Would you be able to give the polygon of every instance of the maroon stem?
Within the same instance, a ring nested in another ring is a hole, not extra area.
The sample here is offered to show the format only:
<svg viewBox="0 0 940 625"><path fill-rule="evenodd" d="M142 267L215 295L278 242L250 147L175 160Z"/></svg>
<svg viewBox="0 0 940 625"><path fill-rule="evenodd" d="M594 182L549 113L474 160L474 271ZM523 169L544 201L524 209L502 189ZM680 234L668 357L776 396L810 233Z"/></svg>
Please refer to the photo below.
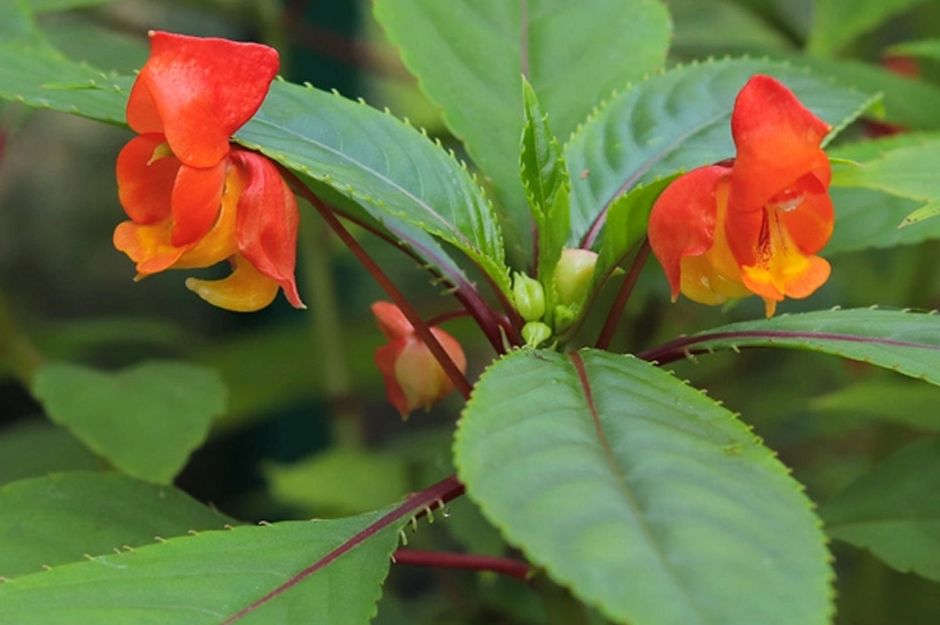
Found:
<svg viewBox="0 0 940 625"><path fill-rule="evenodd" d="M877 337L873 337L836 333L769 330L741 330L698 334L694 336L677 338L662 345L636 354L638 358L662 365L693 355L713 351L707 348L693 348L697 344L711 341L729 339L802 339L825 341L861 343L932 350L940 350L938 346L928 344Z"/></svg>
<svg viewBox="0 0 940 625"><path fill-rule="evenodd" d="M221 625L230 625L279 596L312 575L323 569L343 555L398 520L408 517L419 517L425 514L435 505L441 505L463 494L465 489L454 474L453 475L429 487L408 497L403 503L362 530L274 589L224 620Z"/></svg>
<svg viewBox="0 0 940 625"><path fill-rule="evenodd" d="M619 290L615 300L609 312L596 343L598 349L607 349L611 341L624 310L650 252L649 242L645 237L638 250Z"/></svg>
<svg viewBox="0 0 940 625"><path fill-rule="evenodd" d="M438 315L428 320L427 324L432 327L439 326L452 320L469 316L468 310L455 310Z"/></svg>
<svg viewBox="0 0 940 625"><path fill-rule="evenodd" d="M292 187L314 207L332 230L350 250L402 312L413 327L419 339L426 344L450 380L466 400L469 397L472 387L463 373L458 367L405 296L339 220L330 208L323 202L292 173L282 169Z"/></svg>
<svg viewBox="0 0 940 625"><path fill-rule="evenodd" d="M532 569L528 563L518 560L508 558L446 552L427 551L410 549L398 549L393 556L393 561L398 564L483 571L489 571L525 580L529 578L532 573Z"/></svg>

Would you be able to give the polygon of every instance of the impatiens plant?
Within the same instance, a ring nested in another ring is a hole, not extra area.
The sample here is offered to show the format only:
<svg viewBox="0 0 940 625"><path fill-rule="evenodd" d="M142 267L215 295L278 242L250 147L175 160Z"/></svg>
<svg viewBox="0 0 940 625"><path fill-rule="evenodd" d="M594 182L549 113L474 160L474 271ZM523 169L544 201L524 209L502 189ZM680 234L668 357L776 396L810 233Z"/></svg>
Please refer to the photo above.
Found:
<svg viewBox="0 0 940 625"><path fill-rule="evenodd" d="M627 625L823 625L836 620L835 540L862 548L897 570L940 583L940 446L934 438L893 433L888 460L836 467L855 478L830 491L803 477L802 446L783 436L781 458L732 407L736 399L782 417L785 431L806 429L815 359L791 376L754 382L702 361L718 351L747 364L744 348L799 350L839 356L867 375L879 367L899 374L846 389L881 389L882 403L841 393L814 401L935 433L940 431L940 317L928 311L831 307L857 297L828 286L840 273L840 253L940 237L940 226L923 218L940 204L938 137L925 132L864 141L854 123L863 115L913 125L879 81L825 63L825 31L813 30L808 41L818 56L803 63L738 57L683 64L667 63L673 22L660 0L374 0L374 15L470 162L395 115L314 87L278 79L279 53L270 45L150 30L149 54L136 75L106 73L59 52L33 18L43 4L15 0L0 10L0 98L106 122L136 133L116 156L116 185L114 246L134 262L137 280L175 268L194 272L229 261L228 276L186 279L184 285L215 307L244 313L266 309L285 293L284 315L336 317L329 273L311 263L296 276L296 255L325 250L328 229L383 293L370 309L378 328L286 341L290 353L319 358L318 374L340 394L354 388L336 376L362 341L393 409L417 432L430 412L446 414L444 431L370 450L362 434L338 428L333 447L305 463L266 466L272 494L295 519L252 525L196 501L171 484L224 408L226 387L214 370L192 362L154 361L111 372L48 358L0 311L0 360L89 461L11 479L0 489L0 623L16 625L303 623L443 622L432 608L421 614L393 578L382 598L389 569L417 566L484 572L471 584L450 580L449 593L467 623L620 623ZM897 221L859 236L862 225L881 219L877 200L916 202L915 234L897 235ZM271 386L302 362L269 359L249 345L237 366L271 369ZM415 295L414 275L423 272L441 293L432 300ZM329 418L349 424L346 403L335 401ZM890 397L916 397L924 409L913 413ZM699 383L714 385L731 408L706 394ZM858 33L845 26L830 44L851 41ZM758 432L776 427L757 413ZM820 1L821 23L835 9Z"/></svg>

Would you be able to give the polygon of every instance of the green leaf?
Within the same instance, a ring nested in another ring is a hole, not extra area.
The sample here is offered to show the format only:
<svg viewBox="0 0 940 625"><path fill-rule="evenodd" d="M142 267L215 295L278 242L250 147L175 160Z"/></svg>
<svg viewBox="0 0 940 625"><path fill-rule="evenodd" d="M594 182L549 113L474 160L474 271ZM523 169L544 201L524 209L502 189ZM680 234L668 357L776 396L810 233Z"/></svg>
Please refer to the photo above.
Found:
<svg viewBox="0 0 940 625"><path fill-rule="evenodd" d="M936 411L940 403L940 389L933 386L914 383L902 379L878 381L866 380L812 399L810 405L811 409L830 415L844 416L848 420L861 422L875 420L902 425L912 429L940 434L940 412Z"/></svg>
<svg viewBox="0 0 940 625"><path fill-rule="evenodd" d="M886 52L894 56L904 56L921 58L933 61L940 61L940 39L927 39L925 40L911 41L893 45L887 48Z"/></svg>
<svg viewBox="0 0 940 625"><path fill-rule="evenodd" d="M792 44L780 30L774 28L769 21L755 14L747 8L736 3L722 0L670 0L668 5L674 21L675 29L671 51L672 56L678 53L690 58L703 58L709 55L720 55L761 52L792 48Z"/></svg>
<svg viewBox="0 0 940 625"><path fill-rule="evenodd" d="M899 228L899 224L922 203L881 192L858 188L830 188L830 194L835 208L836 220L832 238L823 251L824 256L863 250L916 244L927 240L940 238L940 220L935 220L912 227Z"/></svg>
<svg viewBox="0 0 940 625"><path fill-rule="evenodd" d="M828 558L821 529L801 488L768 449L730 412L666 372L632 358L589 349L569 355L522 349L500 360L482 375L461 419L455 442L455 462L469 495L507 538L580 598L601 608L610 619L632 625L761 625L825 624L832 609Z"/></svg>
<svg viewBox="0 0 940 625"><path fill-rule="evenodd" d="M393 523L328 563L322 559L378 518L378 512L358 517L326 521L283 522L267 527L241 527L176 538L128 552L98 556L86 562L65 565L0 584L0 622L21 625L120 625L149 623L163 625L219 625L276 588L280 594L238 620L239 625L288 625L311 622L348 625L366 625L373 615L402 522ZM289 588L279 588L315 562L323 563Z"/></svg>
<svg viewBox="0 0 940 625"><path fill-rule="evenodd" d="M170 482L187 461L190 453L206 439L211 421L222 413L225 407L226 389L217 373L204 367L178 362L166 361L145 363L116 372L104 372L73 364L52 364L44 366L37 375L32 390L53 421L65 427L90 448L129 475L150 481L164 483Z"/></svg>
<svg viewBox="0 0 940 625"><path fill-rule="evenodd" d="M395 219L413 224L455 246L477 263L497 284L508 292L508 270L505 265L502 238L490 204L465 168L439 146L413 128L390 115L336 95L283 82L274 82L260 112L236 134L236 141L264 153L282 164L330 187L360 205L379 221Z"/></svg>
<svg viewBox="0 0 940 625"><path fill-rule="evenodd" d="M679 176L676 174L642 184L636 186L613 201L608 210L604 234L601 240L601 248L595 273L595 284L601 284L620 263L623 259L646 235L649 216L653 205L658 197L672 181Z"/></svg>
<svg viewBox="0 0 940 625"><path fill-rule="evenodd" d="M94 7L112 3L117 0L28 0L31 9L36 13L70 10L80 9Z"/></svg>
<svg viewBox="0 0 940 625"><path fill-rule="evenodd" d="M940 583L940 496L940 438L922 440L903 448L853 483L843 492L821 507L820 512L826 523L827 532L832 537L869 550L887 564L902 572L913 572Z"/></svg>
<svg viewBox="0 0 940 625"><path fill-rule="evenodd" d="M847 59L832 59L812 57L801 55L782 55L775 53L788 61L807 66L820 75L832 77L841 83L869 93L883 93L883 101L876 112L888 122L900 125L908 129L940 129L940 87L927 82L900 76L876 65Z"/></svg>
<svg viewBox="0 0 940 625"><path fill-rule="evenodd" d="M68 470L85 469L92 470L101 468L103 463L82 445L77 439L64 429L43 420L31 420L4 427L0 432L0 485L25 478L43 476L49 473Z"/></svg>
<svg viewBox="0 0 940 625"><path fill-rule="evenodd" d="M664 363L691 355L745 347L774 347L822 352L868 363L940 385L940 315L863 308L859 309L822 311L778 316L771 319L730 324L673 341L638 355L643 358Z"/></svg>
<svg viewBox="0 0 940 625"><path fill-rule="evenodd" d="M810 53L820 55L832 55L860 35L872 30L892 16L923 2L925 0L815 0L815 17L807 40L807 49Z"/></svg>
<svg viewBox="0 0 940 625"><path fill-rule="evenodd" d="M84 559L85 555L114 554L113 549L125 549L153 543L155 536L166 537L183 535L192 530L220 529L232 519L197 502L184 493L170 486L156 486L117 474L74 472L18 481L0 488L0 576L9 578L40 571L43 566L55 566Z"/></svg>
<svg viewBox="0 0 940 625"><path fill-rule="evenodd" d="M570 182L568 172L558 140L552 133L547 114L542 111L536 93L527 80L523 77L523 98L525 118L520 155L520 168L522 184L538 231L538 279L544 285L552 285L554 271L568 237L570 226L569 204ZM551 312L554 307L552 288L546 288L546 309Z"/></svg>
<svg viewBox="0 0 940 625"><path fill-rule="evenodd" d="M554 135L566 138L604 96L662 65L668 47L670 30L669 16L661 3L655 0L510 0L380 0L374 3L375 14L392 40L401 50L404 63L417 77L428 97L442 107L448 127L463 141L475 163L492 181L520 246L528 235L529 220L514 160L523 125L520 76L526 74L549 118Z"/></svg>
<svg viewBox="0 0 940 625"><path fill-rule="evenodd" d="M292 464L270 464L264 471L275 499L319 516L337 514L344 515L361 513L391 503L408 490L408 478L405 465L401 459L377 452L337 447Z"/></svg>
<svg viewBox="0 0 940 625"><path fill-rule="evenodd" d="M593 243L602 228L607 211L617 198L637 185L734 156L735 151L730 132L730 117L735 97L747 80L756 73L772 74L795 92L804 104L834 128L833 134L852 121L875 101L871 98L804 70L776 62L744 59L728 59L679 67L632 86L607 101L572 137L564 152L572 175L572 242Z"/></svg>

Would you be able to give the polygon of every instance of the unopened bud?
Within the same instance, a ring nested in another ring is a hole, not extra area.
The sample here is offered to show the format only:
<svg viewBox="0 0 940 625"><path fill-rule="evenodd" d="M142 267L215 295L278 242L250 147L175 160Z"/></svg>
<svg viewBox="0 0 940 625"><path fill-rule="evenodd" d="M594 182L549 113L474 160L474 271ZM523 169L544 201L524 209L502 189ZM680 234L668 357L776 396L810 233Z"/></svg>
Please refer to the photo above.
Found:
<svg viewBox="0 0 940 625"><path fill-rule="evenodd" d="M559 304L566 305L579 305L585 298L592 284L594 271L598 255L590 250L578 249L564 249L555 270L554 281Z"/></svg>
<svg viewBox="0 0 940 625"><path fill-rule="evenodd" d="M522 335L528 347L536 347L547 340L552 336L552 329L546 324L539 321L530 321L523 326L522 331Z"/></svg>
<svg viewBox="0 0 940 625"><path fill-rule="evenodd" d="M559 305L554 308L554 323L556 331L560 333L564 331L572 325L576 318L576 313L572 306Z"/></svg>
<svg viewBox="0 0 940 625"><path fill-rule="evenodd" d="M545 302L544 289L538 281L522 273L515 273L513 283L513 297L516 308L525 321L536 321L542 318L545 312Z"/></svg>

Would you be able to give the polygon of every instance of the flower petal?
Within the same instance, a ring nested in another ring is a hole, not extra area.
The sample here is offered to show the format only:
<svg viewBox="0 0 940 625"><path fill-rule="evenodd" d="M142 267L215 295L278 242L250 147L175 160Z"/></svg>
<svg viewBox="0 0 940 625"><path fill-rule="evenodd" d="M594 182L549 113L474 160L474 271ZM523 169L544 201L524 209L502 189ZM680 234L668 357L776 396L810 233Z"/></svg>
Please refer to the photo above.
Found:
<svg viewBox="0 0 940 625"><path fill-rule="evenodd" d="M817 173L820 180L828 169L828 160L820 145L830 127L806 108L788 88L774 78L764 75L754 75L737 95L732 116L732 132L737 150L732 172L729 204L732 211L746 212L759 210L775 195L808 173Z"/></svg>
<svg viewBox="0 0 940 625"><path fill-rule="evenodd" d="M289 302L296 308L304 308L298 292L295 276L296 251L299 214L295 197L272 161L256 153L235 149L232 153L232 160L246 182L238 204L237 229L238 249L258 270L280 284Z"/></svg>
<svg viewBox="0 0 940 625"><path fill-rule="evenodd" d="M376 319L378 327L386 338L393 340L413 334L414 330L412 325L407 319L398 306L389 301L376 301L371 305L371 310Z"/></svg>
<svg viewBox="0 0 940 625"><path fill-rule="evenodd" d="M149 134L136 137L126 144L119 154L116 163L116 173L120 203L129 217L137 224L148 224L163 220L170 215L171 194L180 165L179 161L171 156L154 159L155 153L165 141L163 135Z"/></svg>
<svg viewBox="0 0 940 625"><path fill-rule="evenodd" d="M652 250L662 266L671 286L673 298L678 296L681 286L681 262L684 257L702 255L712 247L717 215L717 190L719 182L728 175L730 169L719 164L695 169L679 177L660 195L653 207L649 220L648 235Z"/></svg>
<svg viewBox="0 0 940 625"><path fill-rule="evenodd" d="M795 245L805 254L814 254L820 251L828 242L832 234L834 226L834 213L832 201L826 189L813 174L808 174L800 185L804 191L802 201L795 209L787 211L779 211L783 222Z"/></svg>
<svg viewBox="0 0 940 625"><path fill-rule="evenodd" d="M406 337L402 337L378 348L375 353L375 362L382 375L386 390L387 399L398 411L404 418L411 410L408 401L403 390L396 379L395 372L395 363L404 346L409 339Z"/></svg>
<svg viewBox="0 0 940 625"><path fill-rule="evenodd" d="M277 283L255 269L250 262L238 255L232 258L233 273L220 280L203 280L189 277L185 283L186 287L211 304L221 308L237 312L253 312L264 308L271 304L280 288Z"/></svg>
<svg viewBox="0 0 940 625"><path fill-rule="evenodd" d="M228 163L228 159L223 159L213 166L202 170L183 165L179 171L172 191L171 206L173 221L172 241L174 245L181 246L195 242L207 234L216 222L220 211L221 201L225 185Z"/></svg>
<svg viewBox="0 0 940 625"><path fill-rule="evenodd" d="M223 39L194 37L162 32L150 32L151 54L135 82L127 109L128 122L137 132L163 132L177 158L186 165L193 167L211 167L228 153L230 136L251 118L260 106L279 67L277 50L260 44L235 42Z"/></svg>
<svg viewBox="0 0 940 625"><path fill-rule="evenodd" d="M235 255L238 251L236 237L237 209L244 182L236 168L230 168L226 178L219 215L215 223L206 235L196 241L179 259L174 265L174 268L200 268L212 266Z"/></svg>
<svg viewBox="0 0 940 625"><path fill-rule="evenodd" d="M113 236L113 243L116 249L124 253L135 263L139 278L163 271L173 266L186 249L171 245L170 239L171 223L169 217L162 222L142 225L129 221L121 222L115 229Z"/></svg>

